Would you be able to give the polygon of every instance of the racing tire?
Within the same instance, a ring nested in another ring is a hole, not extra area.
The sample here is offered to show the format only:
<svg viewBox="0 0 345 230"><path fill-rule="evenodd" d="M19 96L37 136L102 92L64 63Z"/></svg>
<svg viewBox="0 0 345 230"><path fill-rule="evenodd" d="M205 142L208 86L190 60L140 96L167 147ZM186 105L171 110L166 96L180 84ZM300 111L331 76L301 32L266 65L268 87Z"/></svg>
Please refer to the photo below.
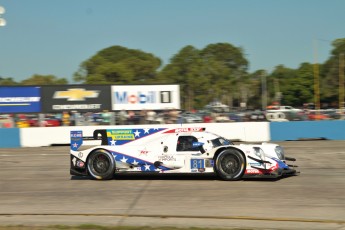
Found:
<svg viewBox="0 0 345 230"><path fill-rule="evenodd" d="M113 156L108 151L99 149L93 152L92 152L87 161L87 168L90 176L91 175L94 179L101 180L108 180L113 178L116 166L115 165L115 161Z"/></svg>
<svg viewBox="0 0 345 230"><path fill-rule="evenodd" d="M215 164L215 171L220 178L227 181L231 181L240 180L242 177L245 171L245 159L243 155L239 150L235 149L225 149L217 156Z"/></svg>

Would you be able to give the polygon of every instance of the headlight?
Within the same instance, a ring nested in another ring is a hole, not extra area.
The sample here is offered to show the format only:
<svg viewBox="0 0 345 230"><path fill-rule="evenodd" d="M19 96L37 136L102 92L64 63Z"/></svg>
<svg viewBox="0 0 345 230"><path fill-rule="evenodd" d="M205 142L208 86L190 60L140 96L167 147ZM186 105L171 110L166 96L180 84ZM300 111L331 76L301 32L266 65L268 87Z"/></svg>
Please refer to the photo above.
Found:
<svg viewBox="0 0 345 230"><path fill-rule="evenodd" d="M277 155L280 160L284 160L285 156L284 158L284 151L282 147L280 146L276 146L275 149L275 151Z"/></svg>
<svg viewBox="0 0 345 230"><path fill-rule="evenodd" d="M264 157L264 153L262 149L259 147L253 147L255 154L262 159Z"/></svg>

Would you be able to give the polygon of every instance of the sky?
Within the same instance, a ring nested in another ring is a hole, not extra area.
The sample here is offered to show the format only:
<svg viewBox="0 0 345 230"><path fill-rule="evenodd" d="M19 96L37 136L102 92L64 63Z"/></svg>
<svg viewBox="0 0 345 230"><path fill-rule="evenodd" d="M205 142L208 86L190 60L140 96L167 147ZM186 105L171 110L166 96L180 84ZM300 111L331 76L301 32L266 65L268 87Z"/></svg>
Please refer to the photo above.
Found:
<svg viewBox="0 0 345 230"><path fill-rule="evenodd" d="M331 43L336 39L345 37L345 0L49 0L0 0L0 5L6 9L0 17L6 20L6 26L0 27L0 77L10 77L17 81L21 81L35 74L48 75L52 74L60 78L65 78L73 84L72 76L78 69L80 64L94 55L100 50L116 45L151 53L162 60L164 65L168 64L171 58L188 44L200 49L210 44L219 43L229 43L244 50L245 57L249 62L249 71L253 72L260 69L271 71L279 64L291 68L297 68L302 62L323 62L329 58L332 47Z"/></svg>

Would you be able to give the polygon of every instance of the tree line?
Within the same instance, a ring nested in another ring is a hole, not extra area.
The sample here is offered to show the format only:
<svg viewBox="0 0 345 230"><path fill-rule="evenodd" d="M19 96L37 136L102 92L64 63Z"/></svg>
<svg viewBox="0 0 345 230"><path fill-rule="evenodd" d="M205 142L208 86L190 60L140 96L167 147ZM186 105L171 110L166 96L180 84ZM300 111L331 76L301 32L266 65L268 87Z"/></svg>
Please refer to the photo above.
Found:
<svg viewBox="0 0 345 230"><path fill-rule="evenodd" d="M162 67L162 61L153 54L120 46L112 46L101 50L93 56L81 63L79 68L73 76L73 82L83 84L179 84L181 91L181 107L188 110L195 109L201 109L207 104L214 101L218 101L228 105L232 108L244 106L253 109L262 109L264 94L268 104L276 102L286 105L300 107L305 103L313 103L315 96L315 70L318 69L320 100L322 104L337 107L339 100L339 74L345 70L340 68L339 56L345 53L345 38L333 40L332 44L333 48L328 59L323 63L318 64L305 62L300 64L296 69L288 68L283 65L277 65L271 73L261 69L250 73L248 69L249 63L245 57L243 49L228 43L220 43L210 44L202 49L198 49L190 45L184 47L170 59L170 63ZM68 84L67 78L60 78L53 75L36 75L17 83L13 78L0 78L0 85L59 85Z"/></svg>

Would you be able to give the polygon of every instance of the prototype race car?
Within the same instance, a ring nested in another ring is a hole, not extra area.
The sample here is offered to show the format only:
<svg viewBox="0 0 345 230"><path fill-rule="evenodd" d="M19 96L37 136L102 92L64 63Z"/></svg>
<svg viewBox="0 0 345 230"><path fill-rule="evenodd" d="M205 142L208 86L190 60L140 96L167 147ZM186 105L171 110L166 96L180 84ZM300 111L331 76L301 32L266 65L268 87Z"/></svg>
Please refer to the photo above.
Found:
<svg viewBox="0 0 345 230"><path fill-rule="evenodd" d="M90 176L100 180L112 179L115 174L125 172L140 172L144 173L148 172L163 173L216 173L222 180L239 180L243 178L260 177L276 178L281 176L296 175L295 166L287 164L286 161L295 161L295 159L284 156L284 152L282 147L276 144L268 143L263 143L258 145L246 144L235 145L230 141L213 133L205 131L205 128L194 127L182 128L149 128L127 129L101 129L95 130L92 137L83 137L82 131L71 131L70 160L70 175ZM101 142L99 145L83 150L80 148L84 141L96 141Z"/></svg>

